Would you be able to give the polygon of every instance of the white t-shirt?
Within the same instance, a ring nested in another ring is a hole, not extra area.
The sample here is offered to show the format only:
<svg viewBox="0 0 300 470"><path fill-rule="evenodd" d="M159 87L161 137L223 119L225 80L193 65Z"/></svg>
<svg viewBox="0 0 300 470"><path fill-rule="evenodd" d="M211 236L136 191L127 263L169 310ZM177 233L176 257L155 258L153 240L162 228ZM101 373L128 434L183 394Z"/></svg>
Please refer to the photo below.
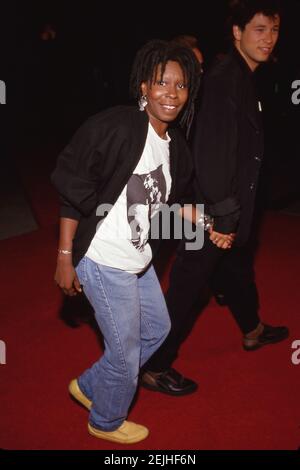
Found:
<svg viewBox="0 0 300 470"><path fill-rule="evenodd" d="M169 146L170 138L167 134L167 140L160 138L149 122L148 132L145 147L139 162L129 180L112 209L100 225L85 256L100 264L137 274L143 271L150 264L152 257L152 251L148 241L150 225L150 220L159 210L161 205L167 202L171 188L171 180L169 158Z"/></svg>

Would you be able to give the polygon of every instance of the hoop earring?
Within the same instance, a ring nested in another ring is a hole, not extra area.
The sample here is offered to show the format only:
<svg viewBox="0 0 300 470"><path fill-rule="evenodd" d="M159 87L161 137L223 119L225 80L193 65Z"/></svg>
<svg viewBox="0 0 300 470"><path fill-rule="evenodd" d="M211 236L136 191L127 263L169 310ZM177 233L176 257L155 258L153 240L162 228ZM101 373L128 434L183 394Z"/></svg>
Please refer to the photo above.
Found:
<svg viewBox="0 0 300 470"><path fill-rule="evenodd" d="M144 111L147 105L148 105L147 97L148 96L145 95L141 96L138 102L139 108L140 111Z"/></svg>

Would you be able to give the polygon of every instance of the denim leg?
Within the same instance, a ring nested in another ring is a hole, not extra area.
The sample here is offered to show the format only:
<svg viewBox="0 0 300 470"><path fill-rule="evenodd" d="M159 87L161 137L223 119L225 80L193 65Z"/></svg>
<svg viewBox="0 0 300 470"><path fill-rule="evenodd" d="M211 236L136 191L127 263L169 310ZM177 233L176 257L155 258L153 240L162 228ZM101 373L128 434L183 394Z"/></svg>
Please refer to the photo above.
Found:
<svg viewBox="0 0 300 470"><path fill-rule="evenodd" d="M80 388L92 399L93 404L90 415L90 423L95 427L107 431L116 430L126 418L128 410L136 389L140 363L140 303L137 276L123 271L100 265L85 257L82 263L76 270L85 293L95 312L95 317L104 339L105 350L103 356L89 369L84 372L78 379Z"/></svg>
<svg viewBox="0 0 300 470"><path fill-rule="evenodd" d="M142 367L163 342L170 331L171 325L165 299L158 279L152 264L149 269L138 278L138 284L140 300L141 320L141 357L140 366Z"/></svg>
<svg viewBox="0 0 300 470"><path fill-rule="evenodd" d="M84 372L78 379L79 385L83 392L92 400L93 404L90 415L90 422L94 427L107 431L111 431L118 428L126 418L128 410L136 390L141 359L146 360L162 342L169 330L169 320L162 292L153 268L139 276L115 269L100 265L85 257L76 268L77 273L86 295L94 309L95 317L104 338L105 350L103 356L89 369Z"/></svg>

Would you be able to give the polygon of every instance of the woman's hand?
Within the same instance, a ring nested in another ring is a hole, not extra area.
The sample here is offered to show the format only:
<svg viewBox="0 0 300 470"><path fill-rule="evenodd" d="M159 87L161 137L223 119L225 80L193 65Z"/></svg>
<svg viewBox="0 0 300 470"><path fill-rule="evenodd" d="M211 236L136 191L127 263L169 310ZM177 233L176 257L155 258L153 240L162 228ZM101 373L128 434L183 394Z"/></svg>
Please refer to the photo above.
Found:
<svg viewBox="0 0 300 470"><path fill-rule="evenodd" d="M72 263L71 256L65 255L61 255L65 258L58 257L56 270L55 274L54 279L56 283L63 291L66 295L70 296L74 296L83 291L82 289L74 267Z"/></svg>
<svg viewBox="0 0 300 470"><path fill-rule="evenodd" d="M218 248L226 250L231 248L235 238L236 234L232 233L233 234L224 234L216 232L212 230L210 233L210 239Z"/></svg>
<svg viewBox="0 0 300 470"><path fill-rule="evenodd" d="M72 262L72 245L78 225L78 220L61 217L60 222L60 236L56 270L54 279L57 284L67 296L74 296L83 291L82 290L75 269Z"/></svg>

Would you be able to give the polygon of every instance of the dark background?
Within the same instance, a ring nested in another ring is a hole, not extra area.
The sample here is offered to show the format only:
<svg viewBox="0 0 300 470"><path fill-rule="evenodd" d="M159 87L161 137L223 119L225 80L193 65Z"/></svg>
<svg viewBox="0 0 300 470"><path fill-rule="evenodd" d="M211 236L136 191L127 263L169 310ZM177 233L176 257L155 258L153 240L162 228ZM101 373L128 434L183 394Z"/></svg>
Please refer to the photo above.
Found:
<svg viewBox="0 0 300 470"><path fill-rule="evenodd" d="M147 39L158 38L170 39L179 34L192 34L198 37L200 47L204 54L206 68L217 53L226 50L228 45L225 28L229 0L187 1L162 4L154 2L137 2L68 1L56 2L47 0L21 2L13 1L2 7L1 45L2 43L0 79L7 81L7 104L1 107L2 144L8 149L12 141L21 145L29 143L39 144L56 143L58 149L65 144L84 119L108 106L129 102L128 85L130 69L136 51ZM299 197L299 185L298 181L300 148L298 136L300 119L300 107L292 104L291 100L293 80L300 79L300 40L299 36L300 4L299 0L289 0L283 2L283 17L280 41L276 50L276 62L262 67L258 74L258 79L261 96L264 103L266 136L266 158L265 167L269 176L269 199L273 201ZM56 31L56 38L52 41L42 41L41 32L46 23L51 23Z"/></svg>

